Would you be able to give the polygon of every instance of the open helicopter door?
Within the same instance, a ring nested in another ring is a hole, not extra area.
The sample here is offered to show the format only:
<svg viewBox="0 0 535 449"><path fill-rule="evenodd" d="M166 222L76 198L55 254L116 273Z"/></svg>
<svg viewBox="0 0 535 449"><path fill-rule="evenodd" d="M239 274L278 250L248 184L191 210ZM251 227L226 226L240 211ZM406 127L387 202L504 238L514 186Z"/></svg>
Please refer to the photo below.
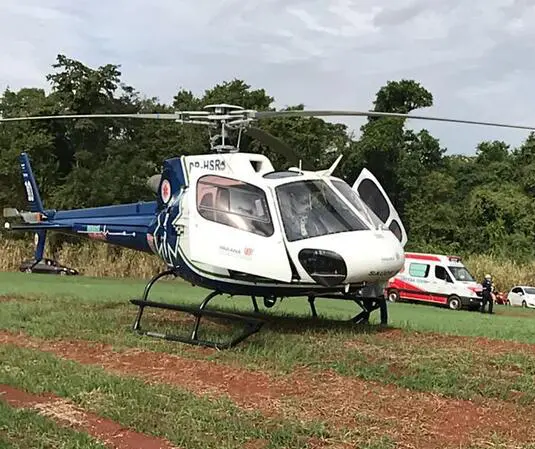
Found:
<svg viewBox="0 0 535 449"><path fill-rule="evenodd" d="M382 186L374 175L368 170L364 168L359 175L352 188L356 191L365 204L387 228L391 230L404 247L407 241L407 236L406 231L396 210Z"/></svg>
<svg viewBox="0 0 535 449"><path fill-rule="evenodd" d="M189 240L191 261L277 281L290 282L292 278L292 272L280 226L273 212L275 210L272 195L257 186L240 180L218 175L205 174L191 182L192 191L189 196Z"/></svg>

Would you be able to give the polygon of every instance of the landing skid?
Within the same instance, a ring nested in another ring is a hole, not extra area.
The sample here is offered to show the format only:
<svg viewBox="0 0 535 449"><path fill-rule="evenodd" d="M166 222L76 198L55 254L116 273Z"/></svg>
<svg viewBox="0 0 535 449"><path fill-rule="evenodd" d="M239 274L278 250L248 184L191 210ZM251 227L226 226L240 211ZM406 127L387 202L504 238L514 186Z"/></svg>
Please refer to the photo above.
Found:
<svg viewBox="0 0 535 449"><path fill-rule="evenodd" d="M169 275L177 276L173 270L168 270L158 274L151 279L145 288L142 299L133 299L129 301L139 307L138 313L135 321L133 325L133 330L140 334L160 338L171 341L175 341L189 344L210 347L218 349L228 349L233 347L260 330L265 321L257 318L239 314L210 310L205 309L208 303L216 297L222 294L216 290L207 295L198 308L152 301L147 300L150 290L157 280ZM193 329L189 337L184 337L173 334L144 331L141 328L141 318L146 307L152 307L167 310L171 310L188 313L196 317ZM227 342L220 343L209 340L203 340L198 338L198 333L201 319L203 316L217 318L222 318L231 321L245 323L245 331L233 339Z"/></svg>
<svg viewBox="0 0 535 449"><path fill-rule="evenodd" d="M342 300L350 300L355 302L363 310L351 319L345 321L359 324L364 323L368 323L371 313L375 310L379 309L380 313L380 321L381 325L388 325L388 314L386 298L384 296L377 298L363 298L353 295L339 295L333 294L331 295L325 295L309 296L308 300L312 314L315 319L318 315L315 306L315 300L318 298L326 298Z"/></svg>
<svg viewBox="0 0 535 449"><path fill-rule="evenodd" d="M174 270L170 269L157 274L146 284L142 299L131 299L131 303L139 307L137 315L133 325L133 330L140 334L173 341L219 349L230 349L260 330L267 320L245 314L224 312L212 310L206 310L206 307L211 300L223 293L217 291L213 291L205 297L201 304L196 307L149 301L148 296L151 289L158 280L166 276L179 276ZM141 320L144 310L148 307L185 312L196 317L193 329L189 337L184 337L173 334L141 330ZM388 321L387 302L384 296L377 298L364 298L354 294L335 294L315 295L307 296L313 318L317 318L318 314L315 305L315 300L319 298L325 298L354 301L363 310L348 321L356 324L368 323L371 313L379 308L381 325L386 325ZM209 340L198 339L198 333L202 316L224 319L235 322L245 323L245 330L239 335L229 341L220 343ZM264 305L270 309L276 302L276 298L264 298ZM255 315L259 313L257 298L251 296Z"/></svg>

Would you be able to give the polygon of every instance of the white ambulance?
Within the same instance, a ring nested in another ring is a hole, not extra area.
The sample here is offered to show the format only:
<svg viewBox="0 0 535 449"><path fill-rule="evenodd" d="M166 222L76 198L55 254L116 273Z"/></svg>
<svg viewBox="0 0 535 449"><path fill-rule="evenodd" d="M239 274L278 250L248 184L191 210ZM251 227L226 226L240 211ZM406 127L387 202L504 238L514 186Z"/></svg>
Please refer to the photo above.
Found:
<svg viewBox="0 0 535 449"><path fill-rule="evenodd" d="M451 309L470 308L475 308L480 306L482 294L482 287L463 264L460 257L443 255L416 253L405 253L405 264L400 272L388 281L385 291L387 298L391 301L410 301L423 302L446 305Z"/></svg>

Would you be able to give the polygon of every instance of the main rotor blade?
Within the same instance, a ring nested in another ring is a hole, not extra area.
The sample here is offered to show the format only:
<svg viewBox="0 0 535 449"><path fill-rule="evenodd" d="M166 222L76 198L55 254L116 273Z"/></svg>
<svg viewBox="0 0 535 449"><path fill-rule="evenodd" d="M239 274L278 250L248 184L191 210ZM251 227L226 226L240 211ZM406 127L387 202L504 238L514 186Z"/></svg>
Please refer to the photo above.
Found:
<svg viewBox="0 0 535 449"><path fill-rule="evenodd" d="M283 156L296 166L299 166L300 158L290 146L278 138L267 132L257 127L250 126L243 131L249 136L258 140L270 148ZM304 170L312 170L313 166L307 161L301 159L301 165Z"/></svg>
<svg viewBox="0 0 535 449"><path fill-rule="evenodd" d="M128 114L116 114L112 113L108 114L105 113L101 114L75 114L59 115L37 116L18 117L6 118L0 117L0 122L8 122L23 121L40 120L63 119L80 119L85 118L89 119L96 118L124 118L147 119L152 119L175 120L184 119L184 116L204 116L209 114L201 111L193 111L181 112L183 111L175 113L150 113Z"/></svg>
<svg viewBox="0 0 535 449"><path fill-rule="evenodd" d="M535 126L519 125L515 125L493 122L486 122L467 120L448 118L397 113L393 113L369 111L365 112L361 111L313 110L291 110L289 111L261 111L253 113L253 117L257 119L281 117L311 117L315 116L319 117L324 116L357 116L380 117L394 117L411 119L437 121L481 125L499 127L535 130Z"/></svg>
<svg viewBox="0 0 535 449"><path fill-rule="evenodd" d="M225 119L237 119L234 124L247 123L252 119L258 119L282 117L316 117L339 116L384 117L389 117L468 124L530 130L535 131L535 126L515 125L496 122L489 122L419 115L370 111L318 110L262 111L238 110L232 111L230 115L211 114L207 111L177 111L173 113L145 113L123 114L106 113L100 114L71 114L55 115L0 118L0 123L9 122L40 120L64 119L121 118L146 119L172 120L183 123L200 124L207 125L212 120L217 121ZM237 117L243 116L242 121Z"/></svg>

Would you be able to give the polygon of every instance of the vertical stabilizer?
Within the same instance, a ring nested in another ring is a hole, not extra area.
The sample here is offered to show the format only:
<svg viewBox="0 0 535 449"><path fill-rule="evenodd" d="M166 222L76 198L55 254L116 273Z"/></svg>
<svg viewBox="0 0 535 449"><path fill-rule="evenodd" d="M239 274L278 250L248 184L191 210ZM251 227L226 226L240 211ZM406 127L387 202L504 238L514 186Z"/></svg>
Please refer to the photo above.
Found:
<svg viewBox="0 0 535 449"><path fill-rule="evenodd" d="M31 166L27 153L21 153L20 158L20 163L25 191L30 212L39 212L44 213L43 205Z"/></svg>

